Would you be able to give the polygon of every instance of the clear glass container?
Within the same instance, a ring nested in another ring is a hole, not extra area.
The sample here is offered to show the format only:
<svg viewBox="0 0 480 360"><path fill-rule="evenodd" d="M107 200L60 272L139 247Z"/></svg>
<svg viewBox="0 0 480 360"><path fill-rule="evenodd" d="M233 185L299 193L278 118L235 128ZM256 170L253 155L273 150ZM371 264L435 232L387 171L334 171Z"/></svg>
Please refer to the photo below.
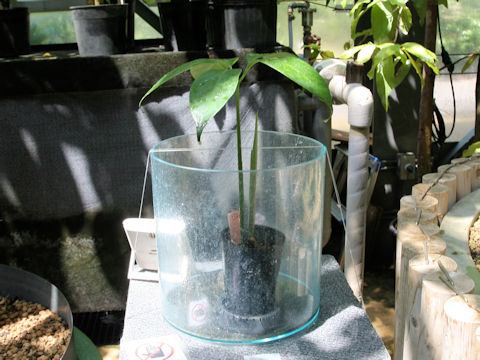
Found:
<svg viewBox="0 0 480 360"><path fill-rule="evenodd" d="M317 318L320 302L320 278L324 201L325 163L325 147L314 139L287 133L259 131L257 163L255 170L250 169L254 132L242 132L243 171L238 171L237 139L236 131L229 132L203 133L200 144L194 135L180 136L162 141L152 149L152 180L158 256L162 314L165 320L180 331L202 339L228 343L251 343L272 341L294 334L308 327Z"/></svg>

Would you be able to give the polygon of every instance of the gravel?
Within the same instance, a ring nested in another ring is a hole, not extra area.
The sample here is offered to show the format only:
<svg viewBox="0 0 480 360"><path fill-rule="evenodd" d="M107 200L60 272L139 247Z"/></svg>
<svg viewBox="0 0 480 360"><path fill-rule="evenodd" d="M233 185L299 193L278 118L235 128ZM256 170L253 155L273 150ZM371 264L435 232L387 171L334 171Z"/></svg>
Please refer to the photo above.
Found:
<svg viewBox="0 0 480 360"><path fill-rule="evenodd" d="M480 271L480 218L478 218L470 229L469 244L470 249L472 257L473 260L478 270Z"/></svg>
<svg viewBox="0 0 480 360"><path fill-rule="evenodd" d="M61 318L54 312L38 304L18 299L14 299L0 296L0 359L25 360L60 360L66 349L71 335L71 331Z"/></svg>

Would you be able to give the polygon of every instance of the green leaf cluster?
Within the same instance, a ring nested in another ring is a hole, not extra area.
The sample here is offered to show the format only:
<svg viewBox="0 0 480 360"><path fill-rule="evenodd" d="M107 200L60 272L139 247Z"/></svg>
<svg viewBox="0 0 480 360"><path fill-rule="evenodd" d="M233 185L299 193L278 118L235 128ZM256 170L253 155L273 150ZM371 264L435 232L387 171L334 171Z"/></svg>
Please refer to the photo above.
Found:
<svg viewBox="0 0 480 360"><path fill-rule="evenodd" d="M194 80L191 87L189 100L191 113L196 125L198 141L209 120L219 112L238 89L250 69L255 65L259 63L266 65L280 73L314 95L331 107L332 101L328 86L314 68L296 56L289 53L272 53L270 54L249 54L247 58L247 65L244 71L239 68L234 68L239 58L221 59L197 59L181 65L166 74L156 82L148 92L144 95L139 104L141 106L146 97L168 81L189 70Z"/></svg>
<svg viewBox="0 0 480 360"><path fill-rule="evenodd" d="M269 54L248 54L247 59L247 64L244 70L233 67L238 63L238 58L222 59L198 59L183 64L161 77L141 99L139 105L141 106L146 97L168 81L189 70L194 80L190 89L189 103L192 116L196 126L197 139L200 141L202 133L209 120L213 118L226 104L235 93L236 97L237 142L239 199L240 229L247 229L251 238L254 233L255 193L256 185L255 171L250 178L250 193L248 219L245 211L244 201L243 167L241 144L239 96L240 85L251 68L259 63L263 64L275 70L315 96L332 108L332 99L327 85L323 79L313 67L295 55L288 53L273 53ZM258 113L255 125L255 137L251 157L251 170L256 170L257 158L257 147Z"/></svg>
<svg viewBox="0 0 480 360"><path fill-rule="evenodd" d="M394 88L398 86L405 78L413 67L423 84L424 80L422 72L422 63L429 67L437 74L440 72L435 64L436 58L436 54L418 44L413 42L409 42L398 44L390 42L379 44L369 42L365 44L356 46L344 52L342 58L348 59L353 57L358 62L363 64L371 60L372 62L371 67L367 75L371 79L375 79L378 94L385 109L388 110L388 98Z"/></svg>
<svg viewBox="0 0 480 360"><path fill-rule="evenodd" d="M353 18L351 26L351 39L356 40L360 38L360 42L368 37L373 37L374 42L379 43L392 41L396 38L398 31L407 34L411 27L412 23L412 15L407 5L408 0L359 0L354 5L350 13ZM370 19L371 27L358 33L357 29L359 21L365 14L370 14Z"/></svg>
<svg viewBox="0 0 480 360"><path fill-rule="evenodd" d="M388 110L388 99L393 89L399 85L413 68L423 84L424 80L422 70L424 65L432 69L435 74L439 73L436 63L436 55L418 43L410 42L399 44L395 43L399 33L408 34L412 25L412 15L408 5L409 0L358 0L352 8L350 14L353 18L351 26L351 39L361 44L346 50L340 58L346 59L353 58L358 62L364 64L371 61L371 67L367 75L371 79L375 79L377 92L385 109ZM421 19L425 19L426 5L425 0L412 0L413 5L419 14ZM370 15L370 27L364 30L358 31L358 24L361 18ZM439 0L439 4L448 5L447 0Z"/></svg>

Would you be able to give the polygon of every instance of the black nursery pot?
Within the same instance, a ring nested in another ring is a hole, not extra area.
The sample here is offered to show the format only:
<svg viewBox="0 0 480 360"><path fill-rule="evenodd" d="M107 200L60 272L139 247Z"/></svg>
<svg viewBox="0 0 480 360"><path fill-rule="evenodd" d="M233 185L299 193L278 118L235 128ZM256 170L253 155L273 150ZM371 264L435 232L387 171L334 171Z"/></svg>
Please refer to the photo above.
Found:
<svg viewBox="0 0 480 360"><path fill-rule="evenodd" d="M277 4L276 0L210 0L208 19L209 41L210 45L215 48L224 49L254 48L258 51L270 51L274 49L276 42Z"/></svg>
<svg viewBox="0 0 480 360"><path fill-rule="evenodd" d="M19 55L28 54L30 50L29 33L30 28L29 17L29 10L25 7L19 7L17 8L0 10L0 57L14 57Z"/></svg>
<svg viewBox="0 0 480 360"><path fill-rule="evenodd" d="M225 276L224 277L225 293L223 303L224 309L233 314L243 316L259 316L271 313L275 310L275 297L276 283L279 271L280 263L285 236L277 230L263 226L255 226L255 241L248 241L243 245L237 245L230 240L229 228L222 232L223 243Z"/></svg>
<svg viewBox="0 0 480 360"><path fill-rule="evenodd" d="M81 56L99 56L125 53L127 40L126 35L128 4L108 4L106 5L99 5L75 6L71 7L78 49Z"/></svg>
<svg viewBox="0 0 480 360"><path fill-rule="evenodd" d="M207 0L195 0L191 1L185 0L173 0L170 2L159 2L158 5L160 20L160 24L164 40L164 44L167 51L201 51L206 49L207 43L206 27L207 5Z"/></svg>

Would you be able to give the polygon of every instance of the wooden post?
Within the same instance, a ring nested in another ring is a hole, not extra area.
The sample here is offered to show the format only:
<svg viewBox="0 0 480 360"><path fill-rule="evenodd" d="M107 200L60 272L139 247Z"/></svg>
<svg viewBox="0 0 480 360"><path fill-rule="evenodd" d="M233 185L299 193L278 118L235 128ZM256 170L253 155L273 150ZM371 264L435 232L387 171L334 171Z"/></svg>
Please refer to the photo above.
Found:
<svg viewBox="0 0 480 360"><path fill-rule="evenodd" d="M446 172L456 176L457 180L456 195L458 200L471 193L471 168L465 165L456 165L452 167ZM442 165L438 167L438 172L441 173L452 165L446 165Z"/></svg>
<svg viewBox="0 0 480 360"><path fill-rule="evenodd" d="M431 211L431 212L438 213L438 200L432 196L428 195L422 200L416 198L411 195L405 195L400 200L400 209L415 208L419 208Z"/></svg>
<svg viewBox="0 0 480 360"><path fill-rule="evenodd" d="M456 176L452 174L444 174L438 181L439 184L443 184L449 188L449 192L448 209L450 209L456 202L456 191L457 183ZM422 183L431 184L437 180L440 175L439 173L427 173L422 178Z"/></svg>
<svg viewBox="0 0 480 360"><path fill-rule="evenodd" d="M421 359L436 360L441 358L443 338L444 314L444 303L456 294L440 279L441 272L435 272L426 275L423 279L422 284L420 312L417 314L418 306L414 311L412 315L418 319L418 328L411 327L411 335L418 338L417 343L416 351L412 352L412 357L416 359ZM463 293L471 293L474 289L474 281L463 273L457 272L451 272L450 275L457 289Z"/></svg>
<svg viewBox="0 0 480 360"><path fill-rule="evenodd" d="M396 262L395 271L396 275L395 296L395 359L402 359L403 353L404 330L405 326L404 318L406 311L406 298L408 282L408 266L410 259L424 252L426 241L428 248L428 252L432 254L445 254L446 250L446 243L438 238L439 230L439 226L427 226L425 230L430 237L430 241L427 242L427 238L418 226L414 224L405 224L400 227L397 235L396 252ZM417 228L417 233L413 230Z"/></svg>
<svg viewBox="0 0 480 360"><path fill-rule="evenodd" d="M419 334L420 313L422 289L421 285L423 277L427 274L440 271L438 264L440 260L449 272L457 270L457 265L455 261L447 256L436 254L429 254L427 260L424 254L417 256L410 260L408 271L408 281L406 307L407 311L404 318L405 324L403 358L403 360L415 360L419 359L414 355L417 354Z"/></svg>
<svg viewBox="0 0 480 360"><path fill-rule="evenodd" d="M441 360L478 360L480 356L480 314L477 310L480 306L480 295L475 295L467 294L465 296L469 302L470 306L465 303L460 296L456 296L448 300L444 306L444 334Z"/></svg>
<svg viewBox="0 0 480 360"><path fill-rule="evenodd" d="M400 227L407 223L416 223L418 216L417 209L413 208L406 208L408 209L403 209L397 212L397 227ZM420 224L425 225L429 224L438 225L438 214L423 209L420 218Z"/></svg>
<svg viewBox="0 0 480 360"><path fill-rule="evenodd" d="M476 190L480 188L480 159L473 159L467 164L472 167L472 191Z"/></svg>
<svg viewBox="0 0 480 360"><path fill-rule="evenodd" d="M428 196L432 196L438 200L438 216L440 221L446 213L448 211L449 191L448 187L446 185L438 184L432 187L427 193ZM425 193L431 184L426 184L420 183L412 186L412 196L416 198L421 198Z"/></svg>

